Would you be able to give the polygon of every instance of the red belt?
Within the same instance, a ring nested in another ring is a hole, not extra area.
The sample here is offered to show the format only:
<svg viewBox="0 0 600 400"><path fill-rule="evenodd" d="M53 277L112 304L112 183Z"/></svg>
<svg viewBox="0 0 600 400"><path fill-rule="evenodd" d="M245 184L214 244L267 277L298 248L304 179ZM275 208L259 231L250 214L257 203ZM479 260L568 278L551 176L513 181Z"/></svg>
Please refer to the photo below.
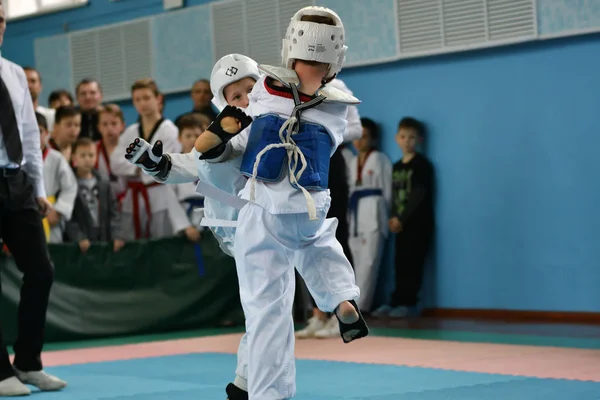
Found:
<svg viewBox="0 0 600 400"><path fill-rule="evenodd" d="M139 195L141 194L145 205L146 215L147 215L146 230L144 238L150 238L150 226L152 214L147 188L158 186L161 184L157 182L146 184L141 182L131 181L127 182L128 190L131 190L133 205L133 218L135 233L135 238L138 239L142 238L139 204Z"/></svg>

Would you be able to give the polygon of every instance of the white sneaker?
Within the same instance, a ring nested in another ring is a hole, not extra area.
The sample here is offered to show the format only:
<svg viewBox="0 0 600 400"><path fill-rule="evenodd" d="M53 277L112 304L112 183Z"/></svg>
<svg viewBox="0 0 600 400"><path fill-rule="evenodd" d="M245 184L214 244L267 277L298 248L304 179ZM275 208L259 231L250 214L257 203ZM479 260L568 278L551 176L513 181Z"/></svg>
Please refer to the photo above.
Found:
<svg viewBox="0 0 600 400"><path fill-rule="evenodd" d="M389 316L389 314L392 310L393 309L391 306L387 305L382 305L373 312L372 312L371 316L375 318L381 318Z"/></svg>
<svg viewBox="0 0 600 400"><path fill-rule="evenodd" d="M296 338L301 339L311 338L314 337L315 333L320 330L324 328L327 323L318 318L313 316L308 321L308 325L303 329L295 333Z"/></svg>
<svg viewBox="0 0 600 400"><path fill-rule="evenodd" d="M410 311L408 307L404 306L399 306L394 308L389 312L388 316L392 318L406 318L409 314Z"/></svg>
<svg viewBox="0 0 600 400"><path fill-rule="evenodd" d="M31 390L22 383L17 377L14 376L0 381L0 397L26 396L31 394Z"/></svg>
<svg viewBox="0 0 600 400"><path fill-rule="evenodd" d="M42 391L57 391L63 389L68 383L52 375L46 373L42 370L38 371L34 371L24 372L20 371L15 368L15 371L18 379L23 383L32 385L36 387Z"/></svg>
<svg viewBox="0 0 600 400"><path fill-rule="evenodd" d="M319 339L336 338L340 336L339 322L336 316L334 314L327 322L323 328L315 332L314 337Z"/></svg>

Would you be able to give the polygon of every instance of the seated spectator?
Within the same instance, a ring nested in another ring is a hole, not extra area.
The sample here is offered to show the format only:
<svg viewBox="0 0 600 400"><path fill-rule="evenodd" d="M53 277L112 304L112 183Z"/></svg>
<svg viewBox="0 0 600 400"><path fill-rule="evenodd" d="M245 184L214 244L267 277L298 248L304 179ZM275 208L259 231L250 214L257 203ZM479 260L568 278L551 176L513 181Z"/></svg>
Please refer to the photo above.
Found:
<svg viewBox="0 0 600 400"><path fill-rule="evenodd" d="M68 162L62 154L48 145L48 133L45 119L41 114L36 113L38 124L40 128L40 140L43 159L43 167L45 191L49 202L53 204L53 208L43 221L47 239L49 243L62 243L63 239L66 223L71 217L77 193L77 183L73 172Z"/></svg>
<svg viewBox="0 0 600 400"><path fill-rule="evenodd" d="M97 157L97 146L90 138L84 137L77 140L73 147L73 168L77 177L78 191L72 216L66 226L66 240L78 243L80 248L83 253L87 252L91 244L95 242L113 242L113 251L118 251L124 246L124 242L121 238L120 219L117 200L111 188L109 181L103 178L95 168Z"/></svg>

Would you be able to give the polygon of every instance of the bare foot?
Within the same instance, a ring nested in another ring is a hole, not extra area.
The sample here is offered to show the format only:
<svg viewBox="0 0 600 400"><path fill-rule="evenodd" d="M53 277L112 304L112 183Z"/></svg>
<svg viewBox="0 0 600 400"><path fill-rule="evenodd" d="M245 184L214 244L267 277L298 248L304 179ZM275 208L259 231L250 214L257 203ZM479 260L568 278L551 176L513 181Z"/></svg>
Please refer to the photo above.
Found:
<svg viewBox="0 0 600 400"><path fill-rule="evenodd" d="M353 305L348 301L344 301L337 307L336 311L336 315L339 320L344 324L351 324L357 322L359 319L359 315ZM346 341L350 341L355 336L360 333L360 330L354 329L343 333L343 337Z"/></svg>

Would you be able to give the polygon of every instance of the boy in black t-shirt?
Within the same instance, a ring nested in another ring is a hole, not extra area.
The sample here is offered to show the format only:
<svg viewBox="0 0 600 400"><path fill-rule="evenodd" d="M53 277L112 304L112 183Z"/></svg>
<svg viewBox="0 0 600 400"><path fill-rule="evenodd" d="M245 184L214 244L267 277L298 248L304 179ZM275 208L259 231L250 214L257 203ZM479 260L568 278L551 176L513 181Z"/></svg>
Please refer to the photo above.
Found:
<svg viewBox="0 0 600 400"><path fill-rule="evenodd" d="M392 183L393 187L391 216L389 226L391 232L396 233L395 244L395 290L390 304L382 306L373 313L374 316L404 317L408 315L409 309L417 305L419 292L422 284L426 257L433 238L434 226L433 194L434 188L434 170L432 164L424 155L417 151L417 145L422 141L424 133L423 124L414 118L407 117L400 120L396 141L403 152L402 159L393 165Z"/></svg>

